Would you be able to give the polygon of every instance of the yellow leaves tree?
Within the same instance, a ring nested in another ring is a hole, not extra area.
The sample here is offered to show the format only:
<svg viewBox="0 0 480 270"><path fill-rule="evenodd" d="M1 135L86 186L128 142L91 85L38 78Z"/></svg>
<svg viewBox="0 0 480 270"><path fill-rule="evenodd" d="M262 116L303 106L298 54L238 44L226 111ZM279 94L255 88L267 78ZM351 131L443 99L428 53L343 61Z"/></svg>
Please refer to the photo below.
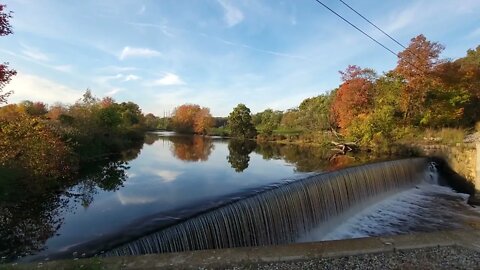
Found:
<svg viewBox="0 0 480 270"><path fill-rule="evenodd" d="M19 170L31 176L59 178L68 175L74 163L71 154L70 150L60 138L46 125L42 119L24 114L19 114L13 121L0 118L0 166Z"/></svg>

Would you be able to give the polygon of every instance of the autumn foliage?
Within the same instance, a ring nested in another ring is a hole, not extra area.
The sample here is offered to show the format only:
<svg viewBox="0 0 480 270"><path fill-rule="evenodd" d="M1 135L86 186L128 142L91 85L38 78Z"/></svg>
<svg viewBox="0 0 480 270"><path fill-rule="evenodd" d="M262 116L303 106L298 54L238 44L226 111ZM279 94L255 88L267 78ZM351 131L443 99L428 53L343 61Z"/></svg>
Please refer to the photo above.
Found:
<svg viewBox="0 0 480 270"><path fill-rule="evenodd" d="M375 76L374 70L366 69L361 69L360 67L352 65L348 67L344 72L340 72L343 82L336 92L331 106L332 116L340 128L343 129L347 128L356 116L367 113L372 104L373 94L373 88Z"/></svg>
<svg viewBox="0 0 480 270"><path fill-rule="evenodd" d="M187 133L206 134L209 129L214 125L214 120L210 113L209 109L205 107L201 107L195 104L185 104L175 108L172 117L172 123L174 130L178 132Z"/></svg>
<svg viewBox="0 0 480 270"><path fill-rule="evenodd" d="M25 169L35 176L59 178L69 174L74 164L71 149L62 141L60 137L56 134L39 118L22 113L19 113L14 120L0 119L0 149L3 149L0 153L0 166L2 166L24 170Z"/></svg>
<svg viewBox="0 0 480 270"><path fill-rule="evenodd" d="M207 161L209 156L214 148L211 138L194 135L196 136L175 137L171 137L170 139L172 143L171 150L172 154L177 158L183 161L192 162Z"/></svg>

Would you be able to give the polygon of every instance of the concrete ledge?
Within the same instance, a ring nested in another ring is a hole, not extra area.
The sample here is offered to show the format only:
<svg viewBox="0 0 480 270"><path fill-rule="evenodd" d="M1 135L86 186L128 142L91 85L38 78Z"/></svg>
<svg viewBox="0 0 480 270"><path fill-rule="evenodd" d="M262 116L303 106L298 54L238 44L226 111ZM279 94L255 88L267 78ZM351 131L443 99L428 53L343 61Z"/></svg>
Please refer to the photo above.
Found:
<svg viewBox="0 0 480 270"><path fill-rule="evenodd" d="M414 234L386 237L377 237L331 241L258 247L235 248L216 250L207 250L165 254L156 254L140 256L99 258L78 259L55 261L31 264L1 265L0 269L182 269L223 268L233 264L299 261L320 258L326 258L386 252L445 246L459 246L480 252L480 232L475 230L463 230L461 231L448 231Z"/></svg>

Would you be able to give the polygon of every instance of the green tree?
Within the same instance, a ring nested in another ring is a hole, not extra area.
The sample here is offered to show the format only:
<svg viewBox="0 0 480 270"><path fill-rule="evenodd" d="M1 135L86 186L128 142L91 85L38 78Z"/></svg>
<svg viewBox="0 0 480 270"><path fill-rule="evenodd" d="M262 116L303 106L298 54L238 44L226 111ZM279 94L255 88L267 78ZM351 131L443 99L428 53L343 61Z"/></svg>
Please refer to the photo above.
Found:
<svg viewBox="0 0 480 270"><path fill-rule="evenodd" d="M256 134L256 130L252 122L252 118L251 114L250 109L243 104L238 104L229 115L228 120L228 126L230 130L232 136L240 138L253 138Z"/></svg>
<svg viewBox="0 0 480 270"><path fill-rule="evenodd" d="M271 109L267 109L262 112L256 114L252 116L252 122L255 126L257 130L259 130L262 134L271 135L275 129L277 129L281 121L283 115L283 111L274 111Z"/></svg>
<svg viewBox="0 0 480 270"><path fill-rule="evenodd" d="M332 96L330 93L325 94L303 100L299 107L299 111L298 124L302 129L312 131L316 131L327 130L331 128L331 123L330 111Z"/></svg>

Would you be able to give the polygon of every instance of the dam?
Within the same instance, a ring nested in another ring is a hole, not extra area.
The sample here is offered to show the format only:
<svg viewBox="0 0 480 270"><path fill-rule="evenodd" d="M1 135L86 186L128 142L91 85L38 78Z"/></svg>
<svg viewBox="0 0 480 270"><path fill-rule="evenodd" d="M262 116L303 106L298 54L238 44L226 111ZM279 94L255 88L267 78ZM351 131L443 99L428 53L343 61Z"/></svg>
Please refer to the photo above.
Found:
<svg viewBox="0 0 480 270"><path fill-rule="evenodd" d="M93 257L116 258L153 254L171 254L180 252L207 251L280 246L312 242L368 237L393 237L406 234L467 229L480 221L479 214L466 203L468 198L473 192L472 185L448 166L442 159L424 157L362 163L341 169L325 169L319 172L297 172L279 181L279 177L292 168L281 159L268 160L267 166L257 167L260 162L265 162L264 147L250 148L249 159L235 155L229 142L229 164L232 160L245 161L248 169L240 173L237 161L230 164L235 171L228 177L212 181L212 173L200 173L199 169L208 164L218 167L219 157L224 157L227 143L206 138L196 138L192 143L200 145L193 148L208 152L191 154L179 152L183 143L191 143L187 137L173 139L160 137L150 145L146 146L137 160L151 162L151 157L158 157L159 149L173 152L177 157L202 158L202 162L179 160L178 165L166 161L154 163L160 165L156 170L150 169L142 164L133 162L126 172L129 178L119 190L106 193L99 192L89 207L66 216L66 220L56 235L48 240L42 250L19 256L18 262L35 262ZM68 192L79 193L84 186L79 186ZM190 173L184 169L189 167L195 168ZM296 162L296 168L306 168ZM163 162L170 170L162 169ZM307 164L320 164L320 160ZM157 179L161 179L161 190ZM242 144L241 149L249 149ZM223 174L219 170L215 175Z"/></svg>
<svg viewBox="0 0 480 270"><path fill-rule="evenodd" d="M142 254L239 247L273 245L291 243L317 225L367 200L385 193L406 188L424 181L436 181L432 166L427 159L419 158L378 163L345 169L335 172L317 175L280 186L271 190L266 191L197 215L186 220L108 251L105 255L138 255Z"/></svg>

